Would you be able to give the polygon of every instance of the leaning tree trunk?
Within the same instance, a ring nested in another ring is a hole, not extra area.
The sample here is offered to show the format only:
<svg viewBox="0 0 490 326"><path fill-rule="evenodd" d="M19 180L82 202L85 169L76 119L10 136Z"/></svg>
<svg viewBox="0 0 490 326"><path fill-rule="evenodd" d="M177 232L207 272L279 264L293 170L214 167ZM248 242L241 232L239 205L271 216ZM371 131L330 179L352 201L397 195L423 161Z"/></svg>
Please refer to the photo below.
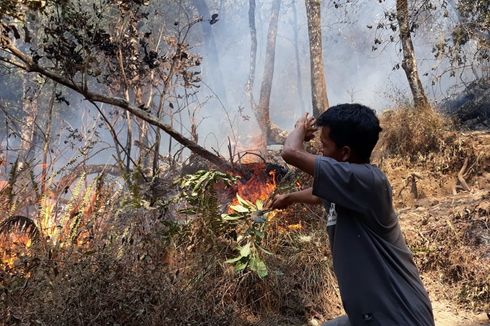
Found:
<svg viewBox="0 0 490 326"><path fill-rule="evenodd" d="M17 48L9 38L5 37L3 33L0 33L0 44L2 49L5 50L22 62L22 64L11 64L22 70L29 72L36 72L47 78L67 87L77 92L88 100L93 103L98 102L116 106L126 111L160 129L165 132L178 142L196 154L207 160L223 171L230 171L234 170L231 164L222 157L214 153L209 151L193 141L187 138L173 128L159 120L153 115L132 104L124 99L116 97L112 97L105 94L95 92L90 89L75 82L71 79L67 78L39 65L34 59ZM0 32L3 32L1 25L0 26Z"/></svg>
<svg viewBox="0 0 490 326"><path fill-rule="evenodd" d="M412 94L415 108L421 110L429 108L429 103L420 80L417 68L415 52L411 37L409 20L408 1L406 0L397 0L396 3L397 18L399 26L399 31L401 43L402 43L403 55L402 67L404 70L408 80Z"/></svg>
<svg viewBox="0 0 490 326"><path fill-rule="evenodd" d="M275 55L276 39L278 27L278 20L281 3L281 0L274 0L272 5L271 16L268 33L263 76L261 86L259 103L255 111L255 115L257 119L260 128L263 135L262 142L260 148L265 149L267 142L271 139L272 131L269 112L270 106L270 97L271 93L274 70Z"/></svg>
<svg viewBox="0 0 490 326"><path fill-rule="evenodd" d="M306 9L308 24L309 45L310 51L310 59L311 81L313 115L317 117L330 106L329 105L327 95L327 90L324 72L324 67L322 50L321 27L321 0L305 0Z"/></svg>

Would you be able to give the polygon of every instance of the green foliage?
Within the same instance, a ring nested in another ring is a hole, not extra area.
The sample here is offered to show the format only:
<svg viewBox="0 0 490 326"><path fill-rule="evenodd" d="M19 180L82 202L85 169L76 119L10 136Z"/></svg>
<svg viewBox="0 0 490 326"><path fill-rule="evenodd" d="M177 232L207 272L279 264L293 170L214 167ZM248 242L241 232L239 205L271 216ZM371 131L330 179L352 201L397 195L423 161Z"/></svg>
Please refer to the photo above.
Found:
<svg viewBox="0 0 490 326"><path fill-rule="evenodd" d="M188 214L199 214L208 222L207 228L214 233L219 234L229 234L235 231L237 235L234 250L238 251L239 255L234 258L224 261L235 266L235 271L240 272L246 270L247 268L257 274L261 278L268 276L268 269L264 262L260 256L260 252L269 253L260 245L265 235L265 227L267 220L262 201L257 200L255 204L242 198L237 194L238 204L229 206L234 211L229 214L219 214L220 207L217 201L215 187L220 186L230 187L236 182L238 178L218 171L209 171L201 170L193 174L185 176L178 181L181 191L180 197L186 200L190 206L181 211Z"/></svg>
<svg viewBox="0 0 490 326"><path fill-rule="evenodd" d="M178 180L177 183L181 190L181 194L180 197L188 202L189 206L187 209L183 210L183 212L191 214L203 214L210 213L213 215L220 216L217 212L218 208L218 204L216 198L216 193L213 187L220 183L225 187L231 187L236 182L238 178L219 171L211 170L200 170L195 173L187 175Z"/></svg>
<svg viewBox="0 0 490 326"><path fill-rule="evenodd" d="M222 220L235 224L236 228L243 231L238 236L236 240L236 251L240 252L237 257L226 260L226 263L233 264L236 272L241 272L247 268L257 274L261 278L268 276L268 270L266 265L260 256L261 252L269 254L271 253L262 247L262 241L265 235L266 225L268 220L266 215L268 211L264 209L262 201L257 200L255 204L242 198L237 193L237 199L240 204L229 206L235 212L228 214L222 214Z"/></svg>

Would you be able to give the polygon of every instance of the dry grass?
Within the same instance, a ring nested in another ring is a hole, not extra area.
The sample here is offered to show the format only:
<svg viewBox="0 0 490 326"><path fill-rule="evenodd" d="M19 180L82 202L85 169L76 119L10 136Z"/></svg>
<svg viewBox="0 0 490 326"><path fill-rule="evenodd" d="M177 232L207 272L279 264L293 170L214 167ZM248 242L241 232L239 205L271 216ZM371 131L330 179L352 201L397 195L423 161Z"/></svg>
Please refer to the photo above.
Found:
<svg viewBox="0 0 490 326"><path fill-rule="evenodd" d="M418 266L427 278L442 283L446 291L440 294L447 299L457 301L464 307L479 311L489 311L490 293L490 244L488 240L490 223L488 201L488 184L490 173L489 135L484 133L465 134L454 129L451 123L444 117L435 112L417 112L406 108L402 108L382 114L381 121L383 129L380 143L376 150L376 160L387 175L393 187L393 198L396 206L401 210L400 219ZM465 182L466 186L462 184L461 179Z"/></svg>
<svg viewBox="0 0 490 326"><path fill-rule="evenodd" d="M162 210L141 208L119 207L117 203L128 202L107 192L102 200L105 204L87 218L93 231L84 241L56 242L42 237L25 254L15 256L13 265L2 264L0 271L0 318L7 325L24 324L71 325L108 324L149 325L268 325L272 324L299 325L314 316L332 317L338 313L339 302L330 268L326 236L321 219L313 217L298 230L283 231L304 212L287 211L270 223L264 245L275 254L262 256L269 268L269 276L262 280L252 272L235 273L232 266L223 262L235 254L228 235L232 227L216 227L216 216L202 216L187 223L168 221Z"/></svg>
<svg viewBox="0 0 490 326"><path fill-rule="evenodd" d="M441 294L447 299L456 300L464 307L479 311L486 312L490 311L490 244L489 240L490 232L490 207L488 203L490 196L488 190L475 194L465 194L454 198L452 202L441 202L419 210L416 218L410 217L410 211L405 211L400 217L409 243L420 270L434 280L443 283L446 290Z"/></svg>
<svg viewBox="0 0 490 326"><path fill-rule="evenodd" d="M393 156L398 155L403 157L407 157L413 160L422 155L426 155L430 153L438 152L445 147L445 140L447 137L447 131L451 129L451 125L450 121L433 110L417 110L403 107L396 109L384 112L380 119L383 130L378 148L385 156Z"/></svg>

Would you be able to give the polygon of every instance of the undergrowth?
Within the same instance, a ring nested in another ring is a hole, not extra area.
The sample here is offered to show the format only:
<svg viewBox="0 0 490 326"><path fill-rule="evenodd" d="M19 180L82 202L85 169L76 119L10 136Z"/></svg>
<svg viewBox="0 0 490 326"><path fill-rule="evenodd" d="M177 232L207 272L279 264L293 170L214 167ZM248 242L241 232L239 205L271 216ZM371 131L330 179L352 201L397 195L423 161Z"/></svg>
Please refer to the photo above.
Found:
<svg viewBox="0 0 490 326"><path fill-rule="evenodd" d="M190 198L172 199L171 207L180 210L180 220L171 219L164 208L133 204L123 193L113 192L114 185L109 183L100 187L97 201L101 203L88 214L76 214L74 205L68 205L72 217L65 220L68 229L67 236L54 238L42 236L25 250L19 251L0 267L0 318L7 325L24 324L73 325L101 324L162 325L244 325L301 324L313 316L333 317L339 313L339 301L334 285L323 222L317 211L285 211L270 219L261 243L271 253L261 256L268 269L268 275L260 277L253 269L236 270L226 260L235 255L237 226L222 219L223 209L215 194L216 183L211 182L193 192L181 191ZM80 229L90 229L90 233L73 242L74 226ZM84 191L80 189L77 193L78 203L89 197L85 192L97 188L95 184ZM300 222L305 215L311 215L310 219ZM77 212L86 212L81 204ZM19 242L17 246L25 248L25 243ZM204 200L210 205L201 205ZM16 250L11 244L9 249Z"/></svg>
<svg viewBox="0 0 490 326"><path fill-rule="evenodd" d="M19 218L6 224L2 245L3 255L0 271L0 320L7 325L28 324L67 325L113 324L136 325L299 325L314 317L327 320L341 313L341 305L333 275L326 232L321 210L298 206L283 211L257 215L262 209L258 203L247 204L238 223L222 217L233 215L226 209L232 196L227 196L226 187L236 181L225 174L203 171L182 179L176 184L162 179L162 187L169 195L153 202L144 197L145 191L120 191L114 182L100 178L84 187L79 183L64 208L42 207L39 221L32 218L30 228L45 225L37 229L36 241L15 232L15 222L28 221ZM482 163L479 154L439 117L401 110L388 113L382 118L383 134L377 151L379 160L385 168L422 166L434 173L453 175L459 171L465 159L469 161L469 178L474 175ZM471 239L473 223L488 223L488 215L475 218L471 214L437 218L434 227L427 228L419 220L422 236L409 239L421 271L441 273L442 280L456 289L462 303L481 309L488 298L488 270L482 268L481 252L463 244ZM2 216L0 223L5 222L13 207L22 203L22 194L13 194L10 188L0 194ZM251 254L252 244L257 249L255 258ZM40 200L41 205L54 204L48 200Z"/></svg>

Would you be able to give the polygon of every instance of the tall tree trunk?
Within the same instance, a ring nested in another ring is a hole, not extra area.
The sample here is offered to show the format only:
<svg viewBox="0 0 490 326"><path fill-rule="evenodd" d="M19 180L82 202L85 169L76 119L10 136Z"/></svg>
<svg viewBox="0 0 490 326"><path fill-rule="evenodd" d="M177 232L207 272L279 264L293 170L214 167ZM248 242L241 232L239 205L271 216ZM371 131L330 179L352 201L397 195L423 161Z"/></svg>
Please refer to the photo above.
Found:
<svg viewBox="0 0 490 326"><path fill-rule="evenodd" d="M255 14L256 4L255 0L249 0L249 13L248 11L249 25L251 42L250 57L250 61L249 76L247 82L245 86L245 91L249 98L251 110L254 112L256 110L255 105L253 94L253 90L255 75L256 64L257 50L257 35L255 21Z"/></svg>
<svg viewBox="0 0 490 326"><path fill-rule="evenodd" d="M45 126L44 130L44 134L43 155L41 165L41 183L40 196L45 196L46 192L47 183L48 163L48 158L50 146L53 119L54 103L56 95L57 84L53 82L53 88L51 97L49 103Z"/></svg>
<svg viewBox="0 0 490 326"><path fill-rule="evenodd" d="M138 137L140 146L139 151L139 155L138 162L141 166L143 171L147 172L146 171L150 166L150 154L149 147L150 147L148 135L149 131L149 124L145 121L137 119L136 121L138 126ZM150 88L150 94L148 95L148 99L145 104L143 97L143 91L141 85L138 85L135 90L135 96L136 102L141 106L142 104L145 108L149 108L153 99L153 88Z"/></svg>
<svg viewBox="0 0 490 326"><path fill-rule="evenodd" d="M322 49L321 26L321 0L305 0L306 9L308 24L309 45L310 51L311 88L312 94L312 100L313 114L316 118L329 107L327 95L327 90L324 72L324 67Z"/></svg>
<svg viewBox="0 0 490 326"><path fill-rule="evenodd" d="M270 139L272 133L269 110L270 108L270 98L274 71L275 53L277 31L278 27L278 18L281 4L281 0L273 0L270 21L268 32L263 76L261 86L259 104L255 111L255 115L262 133L263 133L262 142L260 148L265 149L267 143Z"/></svg>
<svg viewBox="0 0 490 326"><path fill-rule="evenodd" d="M305 106L303 90L301 70L300 64L299 47L299 38L298 31L299 27L298 20L298 16L296 4L295 0L292 5L293 7L293 19L294 47L295 53L296 69L296 73L297 83L296 83L298 95L300 101L300 105L301 113L305 114L306 110L306 106Z"/></svg>
<svg viewBox="0 0 490 326"><path fill-rule="evenodd" d="M412 93L415 108L420 110L429 109L429 103L420 80L417 68L416 59L414 48L412 41L410 30L408 4L408 0L397 0L396 3L397 17L399 28L400 39L402 44L403 54L402 68L403 68L407 77Z"/></svg>
<svg viewBox="0 0 490 326"><path fill-rule="evenodd" d="M37 132L36 122L38 113L38 85L30 80L28 74L24 74L23 91L23 97L22 101L24 118L25 123L21 125L20 136L21 142L20 146L19 161L21 163L18 168L22 168L26 164L32 164L35 156L35 143Z"/></svg>
<svg viewBox="0 0 490 326"><path fill-rule="evenodd" d="M204 20L201 24L205 49L207 56L207 62L206 66L208 66L207 72L205 71L205 77L211 82L210 86L217 95L221 98L223 103L228 106L230 105L227 98L227 94L218 54L218 49L214 37L211 24L207 20L212 18L205 0L193 0L193 4L200 16L202 16Z"/></svg>

